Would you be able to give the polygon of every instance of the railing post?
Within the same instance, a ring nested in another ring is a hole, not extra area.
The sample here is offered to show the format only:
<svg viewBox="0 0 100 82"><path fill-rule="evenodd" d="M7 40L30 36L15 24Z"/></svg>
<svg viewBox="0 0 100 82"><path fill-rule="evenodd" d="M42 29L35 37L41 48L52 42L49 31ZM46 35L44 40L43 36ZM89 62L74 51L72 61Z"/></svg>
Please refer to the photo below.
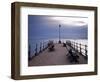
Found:
<svg viewBox="0 0 100 82"><path fill-rule="evenodd" d="M74 41L74 49L76 49L76 43Z"/></svg>
<svg viewBox="0 0 100 82"><path fill-rule="evenodd" d="M71 43L73 48L73 41Z"/></svg>
<svg viewBox="0 0 100 82"><path fill-rule="evenodd" d="M76 51L77 49L77 43L74 44L76 44L75 49Z"/></svg>
<svg viewBox="0 0 100 82"><path fill-rule="evenodd" d="M74 47L73 44L73 40L72 43L72 47Z"/></svg>
<svg viewBox="0 0 100 82"><path fill-rule="evenodd" d="M41 53L41 48L42 46L40 41L40 43L40 51Z"/></svg>
<svg viewBox="0 0 100 82"><path fill-rule="evenodd" d="M71 48L72 46L72 41L70 41L71 43Z"/></svg>
<svg viewBox="0 0 100 82"><path fill-rule="evenodd" d="M43 52L44 50L44 41L43 43Z"/></svg>
<svg viewBox="0 0 100 82"><path fill-rule="evenodd" d="M78 53L78 43L76 43L76 49Z"/></svg>
<svg viewBox="0 0 100 82"><path fill-rule="evenodd" d="M46 43L46 50L47 48L47 41Z"/></svg>
<svg viewBox="0 0 100 82"><path fill-rule="evenodd" d="M35 52L35 57L37 54L37 43L36 45Z"/></svg>
<svg viewBox="0 0 100 82"><path fill-rule="evenodd" d="M80 52L79 47L80 49L79 44L78 42L77 47L78 52Z"/></svg>
<svg viewBox="0 0 100 82"><path fill-rule="evenodd" d="M46 50L47 48L47 41L46 43Z"/></svg>
<svg viewBox="0 0 100 82"><path fill-rule="evenodd" d="M48 40L47 42L47 49L48 47Z"/></svg>
<svg viewBox="0 0 100 82"><path fill-rule="evenodd" d="M44 51L45 49L45 41L44 43Z"/></svg>
<svg viewBox="0 0 100 82"><path fill-rule="evenodd" d="M75 41L74 43L74 50L75 48Z"/></svg>
<svg viewBox="0 0 100 82"><path fill-rule="evenodd" d="M87 60L87 45L85 45L85 56Z"/></svg>
<svg viewBox="0 0 100 82"><path fill-rule="evenodd" d="M80 54L82 54L81 51L81 42L80 45Z"/></svg>

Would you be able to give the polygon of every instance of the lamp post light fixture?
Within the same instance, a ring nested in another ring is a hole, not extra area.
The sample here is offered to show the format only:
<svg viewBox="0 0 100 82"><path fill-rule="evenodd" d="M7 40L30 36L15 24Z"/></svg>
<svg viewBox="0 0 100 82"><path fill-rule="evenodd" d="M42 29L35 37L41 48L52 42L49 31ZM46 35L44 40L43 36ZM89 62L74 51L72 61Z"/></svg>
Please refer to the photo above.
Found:
<svg viewBox="0 0 100 82"><path fill-rule="evenodd" d="M59 23L59 43L61 43L61 38L60 31L61 25Z"/></svg>

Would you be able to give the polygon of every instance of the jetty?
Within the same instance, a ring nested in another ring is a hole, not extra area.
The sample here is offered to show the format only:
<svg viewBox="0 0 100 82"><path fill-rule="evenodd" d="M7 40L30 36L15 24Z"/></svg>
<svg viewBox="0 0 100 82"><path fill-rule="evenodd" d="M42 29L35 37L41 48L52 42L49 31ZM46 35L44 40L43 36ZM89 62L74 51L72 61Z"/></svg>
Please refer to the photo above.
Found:
<svg viewBox="0 0 100 82"><path fill-rule="evenodd" d="M56 65L70 65L83 64L87 64L88 62L88 58L87 51L88 53L87 48L89 46L85 45L82 44L78 43L77 43L73 41L66 41L66 43L56 43L52 44L54 45L54 50L50 51L49 48L48 44L42 45L42 43L40 43L40 47L38 48L41 50L36 50L38 49L37 47L37 43L36 45L35 52L33 56L33 57L30 58L30 52L29 55L28 62L28 66L41 66ZM73 57L75 60L75 57L77 61L73 61ZM73 55L73 56L70 55L74 54ZM70 52L71 50L71 54Z"/></svg>

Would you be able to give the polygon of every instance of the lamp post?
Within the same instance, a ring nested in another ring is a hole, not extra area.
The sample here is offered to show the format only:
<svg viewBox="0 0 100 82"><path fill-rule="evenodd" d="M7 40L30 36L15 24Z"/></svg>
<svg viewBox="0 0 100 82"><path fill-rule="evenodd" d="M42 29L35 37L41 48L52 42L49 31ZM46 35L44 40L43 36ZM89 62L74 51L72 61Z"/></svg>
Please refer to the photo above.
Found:
<svg viewBox="0 0 100 82"><path fill-rule="evenodd" d="M60 31L61 25L59 23L59 43L61 43L61 41L60 38L61 40Z"/></svg>

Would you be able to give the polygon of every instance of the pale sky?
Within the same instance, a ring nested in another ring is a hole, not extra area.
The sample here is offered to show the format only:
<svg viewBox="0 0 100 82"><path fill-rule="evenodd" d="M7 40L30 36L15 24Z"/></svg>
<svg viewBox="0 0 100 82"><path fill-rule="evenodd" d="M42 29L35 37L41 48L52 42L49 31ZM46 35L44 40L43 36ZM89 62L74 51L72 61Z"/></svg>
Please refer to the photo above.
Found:
<svg viewBox="0 0 100 82"><path fill-rule="evenodd" d="M72 16L74 17L70 16L65 16L67 17L61 16L56 17L58 16L45 16L39 15L41 16L37 15L29 15L28 20L28 31L29 39L38 39L42 38L43 40L43 38L47 39L50 38L48 39L53 38L58 38L59 29L59 25L61 25L61 30L60 28L61 33L61 37L63 38L70 39L87 39L88 31L88 18L86 17L78 17Z"/></svg>
<svg viewBox="0 0 100 82"><path fill-rule="evenodd" d="M61 24L63 24L73 26L83 26L88 24L88 18L86 17L52 17L48 20L52 19L50 20L54 20L60 23Z"/></svg>

